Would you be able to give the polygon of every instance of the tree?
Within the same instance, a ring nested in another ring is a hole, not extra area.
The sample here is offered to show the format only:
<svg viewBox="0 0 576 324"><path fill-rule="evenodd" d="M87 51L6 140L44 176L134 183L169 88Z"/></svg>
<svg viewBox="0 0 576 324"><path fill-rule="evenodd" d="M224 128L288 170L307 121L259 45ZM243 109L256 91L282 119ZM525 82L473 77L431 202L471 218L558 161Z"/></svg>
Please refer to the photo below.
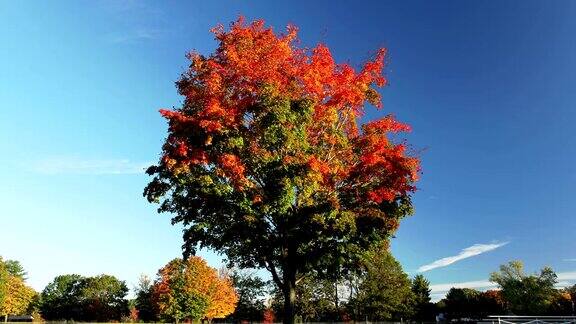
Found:
<svg viewBox="0 0 576 324"><path fill-rule="evenodd" d="M93 277L85 277L75 274L70 274L58 276L46 286L41 295L41 304L40 308L43 318L50 321L59 320L94 321L106 322L107 321L119 321L128 314L128 303L125 298L128 292L125 282L119 280L113 276L107 275L101 275Z"/></svg>
<svg viewBox="0 0 576 324"><path fill-rule="evenodd" d="M80 319L82 310L79 303L80 297L81 282L82 276L75 274L68 274L55 277L54 280L45 287L41 294L42 303L40 308L43 318L50 321L55 320L63 320Z"/></svg>
<svg viewBox="0 0 576 324"><path fill-rule="evenodd" d="M296 285L311 271L326 275L343 268L354 269L362 252L389 238L398 227L400 219L412 212L410 194L414 191L419 172L419 160L410 154L406 143L394 140L391 135L411 129L389 116L358 126L366 102L380 108L380 96L376 89L387 84L382 74L385 51L381 50L357 72L347 64L336 64L328 48L320 44L310 51L296 47L296 27L289 27L286 34L277 35L260 20L247 24L241 18L227 31L221 26L213 29L219 47L209 56L190 53L190 66L177 83L178 91L184 98L183 106L170 110L160 110L170 125L160 161L146 171L154 177L143 192L150 202L160 203L159 211L174 214L172 222L185 224L184 241L185 255L194 254L198 246L212 248L226 255L229 262L242 268L266 268L284 295L284 322L293 323Z"/></svg>
<svg viewBox="0 0 576 324"><path fill-rule="evenodd" d="M412 317L412 303L413 297L410 280L398 261L394 258L386 248L380 248L372 251L368 254L364 263L364 271L356 294L350 299L349 304L356 320L374 320L378 321L387 320L400 320Z"/></svg>
<svg viewBox="0 0 576 324"><path fill-rule="evenodd" d="M575 285L565 288L565 292L569 294L571 298L571 301L572 315L576 315L576 283Z"/></svg>
<svg viewBox="0 0 576 324"><path fill-rule="evenodd" d="M5 266L7 271L8 271L9 275L17 277L25 281L27 280L26 275L27 277L27 273L24 269L20 262L16 260L7 260L3 262Z"/></svg>
<svg viewBox="0 0 576 324"><path fill-rule="evenodd" d="M507 304L507 306L514 314L529 315L537 315L547 312L556 293L554 286L557 281L557 276L551 268L547 267L543 268L539 274L530 275L526 275L523 269L523 265L521 261L512 261L505 265L501 265L498 272L493 272L490 277L491 281L497 283L501 289L502 295Z"/></svg>
<svg viewBox="0 0 576 324"><path fill-rule="evenodd" d="M207 307L207 302L206 298L200 295L200 293L192 289L187 288L184 276L185 264L181 259L175 259L159 270L152 292L154 301L160 318L166 320L178 322L182 319L188 318L197 319L201 318Z"/></svg>
<svg viewBox="0 0 576 324"><path fill-rule="evenodd" d="M0 305L3 305L6 299L7 292L8 288L7 285L9 274L3 261L2 257L0 255ZM7 314L5 314L5 317L4 319L6 322L7 318ZM0 315L2 315L2 312L0 312Z"/></svg>
<svg viewBox="0 0 576 324"><path fill-rule="evenodd" d="M319 277L312 273L302 279L296 290L295 314L299 322L331 322L338 321L340 313L339 304L335 299L336 293L336 281ZM272 306L282 319L283 298L283 294L281 290L276 287L273 292L273 299Z"/></svg>
<svg viewBox="0 0 576 324"><path fill-rule="evenodd" d="M505 302L503 298L500 290L488 290L480 293L477 307L479 309L480 317L485 318L490 315L500 314L504 314L506 311Z"/></svg>
<svg viewBox="0 0 576 324"><path fill-rule="evenodd" d="M183 319L206 319L223 318L230 314L234 311L238 298L229 278L219 276L216 270L208 266L204 260L199 257L191 257L186 260L176 259L169 262L166 266L159 270L152 292L160 317L178 322Z"/></svg>
<svg viewBox="0 0 576 324"><path fill-rule="evenodd" d="M0 316L4 316L4 321L7 321L8 315L21 315L31 310L31 305L36 299L37 293L30 287L25 284L25 275L26 273L18 261L10 260L4 261L0 256Z"/></svg>
<svg viewBox="0 0 576 324"><path fill-rule="evenodd" d="M451 288L444 299L445 309L447 317L452 320L469 319L479 319L480 317L478 307L478 303L481 293L477 290L469 288Z"/></svg>
<svg viewBox="0 0 576 324"><path fill-rule="evenodd" d="M82 279L81 296L81 301L83 305L83 313L81 319L85 321L100 322L104 322L113 320L118 321L129 314L128 303L126 297L128 290L127 286L124 281L119 280L113 276L105 274Z"/></svg>
<svg viewBox="0 0 576 324"><path fill-rule="evenodd" d="M5 321L8 315L23 315L28 309L36 294L36 292L31 288L25 285L24 281L20 278L15 276L8 276L6 283L6 295L0 307L0 315L5 315Z"/></svg>
<svg viewBox="0 0 576 324"><path fill-rule="evenodd" d="M548 311L548 315L566 316L573 315L573 306L572 299L570 293L565 290L557 290L551 300L550 306Z"/></svg>
<svg viewBox="0 0 576 324"><path fill-rule="evenodd" d="M238 295L238 303L234 313L229 316L228 320L241 321L248 321L257 322L262 320L266 307L264 303L264 299L266 295L268 287L268 283L252 273L238 269L233 269L230 274L231 279Z"/></svg>
<svg viewBox="0 0 576 324"><path fill-rule="evenodd" d="M421 321L431 321L434 319L433 306L430 302L431 298L430 295L431 291L429 282L423 275L419 274L413 278L411 284L411 288L413 295L414 319Z"/></svg>
<svg viewBox="0 0 576 324"><path fill-rule="evenodd" d="M145 322L154 322L158 320L157 315L157 311L155 308L152 297L153 287L151 279L147 275L142 275L139 279L139 283L135 290L136 297L135 300L135 309L137 310L139 319Z"/></svg>

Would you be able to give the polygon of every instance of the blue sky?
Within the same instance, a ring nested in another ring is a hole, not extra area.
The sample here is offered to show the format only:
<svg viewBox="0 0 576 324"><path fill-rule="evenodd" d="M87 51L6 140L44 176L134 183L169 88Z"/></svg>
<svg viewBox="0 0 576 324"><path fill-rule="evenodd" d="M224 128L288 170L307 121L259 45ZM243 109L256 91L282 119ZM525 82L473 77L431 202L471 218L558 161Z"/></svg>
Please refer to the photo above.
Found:
<svg viewBox="0 0 576 324"><path fill-rule="evenodd" d="M415 199L416 215L404 221L392 244L393 252L411 275L424 270L437 295L454 282L485 289L488 273L509 260L522 259L530 272L550 264L565 282L576 281L575 214L576 146L576 40L576 2L492 1L397 2L291 1L282 2L98 1L60 1L56 2L6 1L0 3L0 179L0 256L21 260L29 273L29 284L40 290L56 275L66 273L94 274L111 273L133 284L141 272L153 275L159 267L180 254L180 228L171 226L168 215L158 215L141 195L148 179L140 170L157 159L167 126L158 113L159 108L177 106L181 103L173 84L187 64L183 54L192 49L208 54L217 46L208 30L219 22L227 24L241 14L249 19L262 18L280 32L289 22L300 26L302 45L328 44L337 59L357 66L379 47L389 48L387 73L391 85L383 90L384 110L367 112L366 119L392 113L415 128L408 138L422 152L423 174ZM210 252L203 253L212 265L218 265L221 258Z"/></svg>

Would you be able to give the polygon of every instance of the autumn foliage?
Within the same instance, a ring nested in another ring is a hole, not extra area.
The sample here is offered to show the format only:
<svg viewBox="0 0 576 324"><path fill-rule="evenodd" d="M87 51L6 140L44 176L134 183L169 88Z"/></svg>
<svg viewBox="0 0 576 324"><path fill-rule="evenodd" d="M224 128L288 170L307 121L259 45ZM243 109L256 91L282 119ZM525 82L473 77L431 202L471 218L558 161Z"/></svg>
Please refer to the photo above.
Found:
<svg viewBox="0 0 576 324"><path fill-rule="evenodd" d="M381 73L384 65L385 50L379 50L373 59L357 72L348 64L336 64L328 48L322 44L309 51L295 47L297 27L290 26L285 34L277 35L260 20L247 25L240 18L227 33L222 26L212 29L220 45L215 54L205 57L196 53L188 54L191 61L189 69L178 83L179 93L185 97L185 105L179 110L161 110L162 115L169 120L170 130L164 149L163 164L173 173L188 172L192 166L215 167L218 174L226 178L257 201L264 196L253 163L246 157L274 158L279 147L263 142L261 119L271 107L264 102L292 101L303 104L292 108L311 114L302 135L306 137L306 149L297 150L286 147L284 164L308 166L310 180L321 183L323 190L330 191L346 188L359 199L375 202L390 201L415 189L412 184L418 177L418 159L407 155L405 144L394 144L388 139L388 134L409 131L410 127L397 121L390 115L362 126L362 132L358 131L358 118L363 114L365 101L381 108L380 95L372 86L384 86L387 82ZM294 120L278 120L279 126L289 129L299 127ZM229 141L227 135L234 135L243 139L243 143Z"/></svg>
<svg viewBox="0 0 576 324"><path fill-rule="evenodd" d="M176 85L184 100L182 107L160 110L170 125L160 161L147 172L154 177L144 191L149 201L161 203L159 211L174 214L173 223L183 222L186 253L194 253L199 244L223 252L231 262L241 267L261 267L269 270L275 283L285 291L288 299L299 278L311 270L327 273L338 267L355 266L361 253L387 239L398 228L401 218L413 212L410 197L420 172L419 161L405 141L398 139L399 133L410 131L410 127L389 114L360 125L366 107L382 108L378 88L388 84L383 74L386 50L375 51L373 58L357 70L348 64L337 64L327 46L319 45L311 49L298 47L297 27L289 26L285 33L276 33L261 20L247 23L241 17L226 30L222 25L212 29L219 47L209 57L193 52L188 55L190 64Z"/></svg>
<svg viewBox="0 0 576 324"><path fill-rule="evenodd" d="M159 270L157 279L152 289L152 298L156 305L158 311L162 318L179 321L185 319L206 319L223 318L234 312L238 298L229 278L219 275L216 270L208 266L206 262L200 257L192 257L186 260L175 259Z"/></svg>
<svg viewBox="0 0 576 324"><path fill-rule="evenodd" d="M26 285L24 276L26 272L18 273L12 273L8 268L8 262L16 262L9 260L5 261L0 255L0 320L6 320L8 315L22 315L31 310L31 306L34 300L38 295L34 289ZM16 264L20 265L17 261Z"/></svg>

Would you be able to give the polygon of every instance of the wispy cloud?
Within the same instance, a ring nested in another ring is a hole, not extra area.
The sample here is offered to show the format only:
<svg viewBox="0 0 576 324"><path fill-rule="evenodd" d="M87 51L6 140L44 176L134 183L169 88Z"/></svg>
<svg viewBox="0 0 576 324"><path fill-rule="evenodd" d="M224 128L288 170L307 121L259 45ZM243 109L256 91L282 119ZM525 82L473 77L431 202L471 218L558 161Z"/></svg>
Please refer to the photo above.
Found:
<svg viewBox="0 0 576 324"><path fill-rule="evenodd" d="M425 272L434 269L447 266L461 260L494 250L509 243L507 241L502 243L480 244L475 244L460 251L460 253L456 255L443 258L422 266L418 268L417 272Z"/></svg>
<svg viewBox="0 0 576 324"><path fill-rule="evenodd" d="M430 285L431 294L441 297L439 299L443 298L446 294L451 288L470 288L480 290L485 290L498 288L496 284L487 280L480 280L478 281L473 281L452 283L436 284Z"/></svg>
<svg viewBox="0 0 576 324"><path fill-rule="evenodd" d="M493 289L498 289L498 285L494 283L487 280L479 280L477 281L459 282L439 284L434 284L430 285L431 295L433 301L437 301L445 297L448 291L452 288L469 288L476 289L482 291ZM555 288L561 288L573 285L576 283L576 271L572 271L570 272L561 272L557 273L557 277L558 281Z"/></svg>
<svg viewBox="0 0 576 324"><path fill-rule="evenodd" d="M128 159L87 159L76 157L54 157L40 160L33 164L32 169L34 172L51 175L58 174L78 174L95 175L118 174L142 174L148 166L152 165L152 162L135 162Z"/></svg>
<svg viewBox="0 0 576 324"><path fill-rule="evenodd" d="M165 14L160 8L146 1L128 0L122 1L104 0L99 2L101 6L108 14L111 21L110 25L114 26L113 31L105 34L105 40L115 44L131 44L159 39L167 31Z"/></svg>
<svg viewBox="0 0 576 324"><path fill-rule="evenodd" d="M576 262L576 258L570 258L566 259L563 259L563 261L568 262Z"/></svg>
<svg viewBox="0 0 576 324"><path fill-rule="evenodd" d="M576 281L576 271L571 271L573 272L563 272L557 273L557 278L559 282L564 281Z"/></svg>
<svg viewBox="0 0 576 324"><path fill-rule="evenodd" d="M140 28L131 31L109 35L108 39L110 42L119 44L122 43L135 43L140 41L153 40L159 37L159 31L153 29L147 28Z"/></svg>

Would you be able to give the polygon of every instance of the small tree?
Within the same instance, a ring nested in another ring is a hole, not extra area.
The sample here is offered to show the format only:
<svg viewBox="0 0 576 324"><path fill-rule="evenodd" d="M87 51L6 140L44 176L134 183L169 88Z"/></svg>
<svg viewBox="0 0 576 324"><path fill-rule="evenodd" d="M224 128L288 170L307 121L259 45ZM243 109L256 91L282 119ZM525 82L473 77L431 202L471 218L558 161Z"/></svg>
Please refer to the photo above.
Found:
<svg viewBox="0 0 576 324"><path fill-rule="evenodd" d="M497 283L501 289L503 298L506 302L509 309L515 314L528 315L537 315L547 312L556 294L554 286L557 281L557 276L551 268L547 267L543 268L539 274L529 275L525 275L522 261L512 261L505 265L501 265L498 272L493 272L490 277L491 281Z"/></svg>
<svg viewBox="0 0 576 324"><path fill-rule="evenodd" d="M410 318L413 314L412 304L413 296L410 281L407 275L403 270L400 264L390 253L386 247L382 247L368 253L364 262L364 268L356 294L349 300L349 305L356 320L375 320L379 321L386 320L398 320Z"/></svg>
<svg viewBox="0 0 576 324"><path fill-rule="evenodd" d="M19 261L15 260L6 260L4 262L7 272L8 270L9 275L17 277L25 281L27 280L26 275L27 277L27 273L24 268Z"/></svg>
<svg viewBox="0 0 576 324"><path fill-rule="evenodd" d="M336 286L334 280L321 278L312 274L310 274L302 279L296 289L295 315L301 322L331 322L338 321L340 313L338 308L339 303L334 300ZM273 292L273 301L272 306L282 319L283 295L281 290L276 287Z"/></svg>
<svg viewBox="0 0 576 324"><path fill-rule="evenodd" d="M138 318L145 322L152 322L157 321L157 311L155 308L152 298L153 287L151 279L145 275L141 275L139 279L138 285L135 290L136 294L134 305L138 313Z"/></svg>
<svg viewBox="0 0 576 324"><path fill-rule="evenodd" d="M411 289L413 294L413 298L414 318L419 321L432 321L434 316L433 311L433 306L430 302L431 298L430 295L431 291L429 282L423 275L419 274L412 279L411 285Z"/></svg>
<svg viewBox="0 0 576 324"><path fill-rule="evenodd" d="M175 259L159 270L153 289L153 299L161 319L178 322L183 319L189 318L194 319L200 319L206 310L208 302L205 297L200 295L199 291L186 287L187 282L184 275L185 269L185 263L180 259Z"/></svg>
<svg viewBox="0 0 576 324"><path fill-rule="evenodd" d="M257 322L262 320L264 312L266 308L264 301L268 287L268 283L252 273L245 271L236 268L232 270L230 276L238 296L238 303L234 313L229 316L228 320L239 321L248 321Z"/></svg>
<svg viewBox="0 0 576 324"><path fill-rule="evenodd" d="M479 297L479 301L477 307L479 309L482 318L486 318L487 315L503 314L506 312L506 308L505 303L500 290L487 290L489 291L482 292Z"/></svg>
<svg viewBox="0 0 576 324"><path fill-rule="evenodd" d="M185 224L184 245L186 254L194 253L198 245L214 249L226 255L230 262L242 268L266 268L284 296L284 322L293 323L296 286L308 273L333 274L342 268L355 269L362 252L387 240L398 227L401 219L412 212L410 195L414 190L419 171L419 160L409 153L406 143L394 139L393 134L408 131L409 127L388 116L358 126L366 102L380 108L380 96L376 89L387 84L382 74L385 52L381 50L357 72L348 64L336 64L328 48L322 44L309 51L296 47L296 28L291 26L285 35L277 35L260 20L246 25L241 18L227 32L222 26L214 29L218 46L213 55L190 54L190 67L176 84L184 100L182 107L160 112L170 123L160 162L146 171L154 177L144 192L149 201L161 203L159 211L175 214L172 222Z"/></svg>
<svg viewBox="0 0 576 324"><path fill-rule="evenodd" d="M41 303L40 308L43 318L50 321L67 320L96 322L119 321L129 313L128 302L125 298L128 292L128 289L124 281L119 280L113 276L104 274L92 277L85 277L75 274L59 275L50 283L46 286L41 295Z"/></svg>
<svg viewBox="0 0 576 324"><path fill-rule="evenodd" d="M33 302L37 299L37 292L33 289L25 284L26 276L25 278L26 272L18 261L10 260L4 261L0 256L0 317L1 315L6 322L9 315L21 315L31 310Z"/></svg>
<svg viewBox="0 0 576 324"><path fill-rule="evenodd" d="M83 278L81 285L80 296L80 300L83 306L81 320L95 322L119 321L129 314L128 302L126 299L128 292L128 288L125 282L120 280L113 276L104 274L96 276Z"/></svg>
<svg viewBox="0 0 576 324"><path fill-rule="evenodd" d="M183 319L206 319L223 318L232 313L235 309L238 298L229 278L219 276L216 270L208 266L204 260L198 257L190 257L185 261L181 259L175 259L170 262L158 272L158 277L154 284L153 291L153 299L157 306L160 317L178 322Z"/></svg>
<svg viewBox="0 0 576 324"><path fill-rule="evenodd" d="M8 315L23 315L28 309L37 293L30 287L26 286L23 280L18 277L8 275L6 283L6 294L2 304L0 304L0 314L5 315L5 321Z"/></svg>
<svg viewBox="0 0 576 324"><path fill-rule="evenodd" d="M3 261L2 257L0 255L0 309L3 304L4 304L6 297L8 288L7 285L9 274ZM4 313L0 310L0 316L4 315L4 321L7 321L7 314L2 314Z"/></svg>
<svg viewBox="0 0 576 324"><path fill-rule="evenodd" d="M68 320L80 320L82 313L80 298L81 294L82 276L74 274L56 276L53 281L48 284L41 293L41 304L40 308L43 318L49 321Z"/></svg>
<svg viewBox="0 0 576 324"><path fill-rule="evenodd" d="M479 298L481 294L481 292L477 290L469 288L451 288L444 299L445 309L448 318L452 320L469 319L479 319L480 315L478 307Z"/></svg>

